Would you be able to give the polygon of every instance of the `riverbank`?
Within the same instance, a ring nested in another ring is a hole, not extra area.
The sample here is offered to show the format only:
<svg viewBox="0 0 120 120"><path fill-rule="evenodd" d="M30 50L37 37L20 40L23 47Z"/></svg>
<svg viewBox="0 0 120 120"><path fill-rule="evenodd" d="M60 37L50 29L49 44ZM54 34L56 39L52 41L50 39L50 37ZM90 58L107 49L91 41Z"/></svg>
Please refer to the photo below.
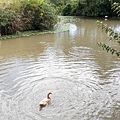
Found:
<svg viewBox="0 0 120 120"><path fill-rule="evenodd" d="M68 28L65 29L66 26L64 25L67 23L75 22L76 18L83 19L95 19L97 23L98 18L99 20L103 20L106 18L100 17L102 18L96 17L90 17L80 16L82 17L78 16L58 16L58 24L60 24L59 22L61 21L61 24L63 24L62 26L64 27L64 30L55 30L59 28L56 28L57 24L55 25L53 30L41 30L43 31L38 30L34 30L22 31L23 32L18 31L14 34L10 35L6 35L0 36L0 40L12 39L13 38L25 37L37 35L46 34L51 34L61 32L67 31L70 29ZM109 18L108 16L107 20L120 20L120 18L118 17L111 17ZM68 25L67 27L69 27Z"/></svg>
<svg viewBox="0 0 120 120"><path fill-rule="evenodd" d="M33 30L31 31L17 32L16 34L10 35L1 36L0 39L1 40L10 39L14 38L25 37L37 35L44 34L51 34L56 32L52 30L47 30L41 31L37 30Z"/></svg>
<svg viewBox="0 0 120 120"><path fill-rule="evenodd" d="M14 34L10 35L6 35L0 36L0 40L12 39L13 38L25 37L38 35L45 34L52 34L56 33L61 32L69 31L70 27L70 25L65 23L69 23L74 22L77 17L75 16L58 16L58 23L56 23L52 29L48 30L35 30L21 31L22 32L18 31Z"/></svg>

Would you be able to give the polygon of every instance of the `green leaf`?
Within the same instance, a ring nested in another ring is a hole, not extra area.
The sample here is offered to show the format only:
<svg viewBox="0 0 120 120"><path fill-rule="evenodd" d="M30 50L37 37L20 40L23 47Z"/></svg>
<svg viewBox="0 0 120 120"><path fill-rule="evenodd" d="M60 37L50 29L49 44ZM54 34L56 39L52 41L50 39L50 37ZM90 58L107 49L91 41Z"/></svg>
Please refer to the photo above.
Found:
<svg viewBox="0 0 120 120"><path fill-rule="evenodd" d="M8 24L4 23L6 22L2 22L0 23L2 27L4 27Z"/></svg>

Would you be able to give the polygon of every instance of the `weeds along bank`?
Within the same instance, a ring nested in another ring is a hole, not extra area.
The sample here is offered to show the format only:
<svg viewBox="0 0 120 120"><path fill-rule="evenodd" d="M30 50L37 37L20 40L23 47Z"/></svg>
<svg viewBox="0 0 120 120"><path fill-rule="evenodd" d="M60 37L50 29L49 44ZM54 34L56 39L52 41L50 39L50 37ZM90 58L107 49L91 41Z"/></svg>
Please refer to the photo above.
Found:
<svg viewBox="0 0 120 120"><path fill-rule="evenodd" d="M9 35L17 33L20 31L38 30L49 30L56 24L57 20L57 18L56 11L52 5L47 3L42 0L28 0L30 1L24 0L21 1L19 0L19 3L18 1L4 4L6 3L1 3L0 12L0 34L1 36L5 35Z"/></svg>

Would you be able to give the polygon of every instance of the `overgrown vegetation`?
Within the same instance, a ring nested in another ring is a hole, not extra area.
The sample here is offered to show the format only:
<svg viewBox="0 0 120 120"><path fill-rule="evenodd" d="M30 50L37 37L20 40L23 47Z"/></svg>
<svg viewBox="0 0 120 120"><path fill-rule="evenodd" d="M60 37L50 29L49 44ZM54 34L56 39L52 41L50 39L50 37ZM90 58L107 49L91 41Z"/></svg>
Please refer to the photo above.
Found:
<svg viewBox="0 0 120 120"><path fill-rule="evenodd" d="M116 32L110 27L109 27L105 24L99 21L97 21L99 27L101 27L109 36L108 40L111 41L116 42L118 45L119 46L118 49L114 48L114 46L111 46L107 45L104 43L99 42L98 45L104 49L108 52L111 52L113 54L117 54L115 55L120 56L120 33ZM112 6L113 11L116 12L117 15L120 16L120 3L114 3Z"/></svg>
<svg viewBox="0 0 120 120"><path fill-rule="evenodd" d="M0 9L0 35L8 35L17 33L21 31L32 30L48 30L52 28L57 21L57 16L55 10L55 9L52 5L45 2L44 1L44 0L11 0L11 3L7 4L3 3Z"/></svg>
<svg viewBox="0 0 120 120"><path fill-rule="evenodd" d="M70 3L72 2L68 2L63 9L62 14L65 15L74 15L81 16L96 17L100 17L109 16L109 17L117 15L114 13L114 15L111 9L112 0L111 1L109 0L79 0L75 2ZM114 2L117 1L119 0L114 0Z"/></svg>

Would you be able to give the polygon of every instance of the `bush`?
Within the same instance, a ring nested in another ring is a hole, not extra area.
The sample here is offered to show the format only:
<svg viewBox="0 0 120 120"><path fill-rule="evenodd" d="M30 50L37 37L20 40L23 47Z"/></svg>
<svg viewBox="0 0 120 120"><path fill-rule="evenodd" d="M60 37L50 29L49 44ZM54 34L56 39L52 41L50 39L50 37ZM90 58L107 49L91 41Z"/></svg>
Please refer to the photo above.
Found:
<svg viewBox="0 0 120 120"><path fill-rule="evenodd" d="M77 15L81 15L82 13L82 7L83 9L82 4L81 5L79 1L78 5L76 4L68 4L64 7L62 11L62 15L66 16Z"/></svg>
<svg viewBox="0 0 120 120"><path fill-rule="evenodd" d="M35 30L47 30L52 28L57 21L57 18L54 7L53 7L49 4L45 3L39 4L34 4L30 2L23 2L20 8L16 10L17 9L12 9L12 7L6 7L0 8L0 35L7 35L16 33L18 31Z"/></svg>
<svg viewBox="0 0 120 120"><path fill-rule="evenodd" d="M35 8L34 7L35 13L33 15L32 20L34 29L40 30L47 29L51 29L57 21L57 15L56 15L54 7L50 7L52 6L46 3L45 3L41 5Z"/></svg>
<svg viewBox="0 0 120 120"><path fill-rule="evenodd" d="M76 7L76 11L75 12L77 13L74 13L78 16L79 16L83 15L83 11L84 5L79 2L77 6Z"/></svg>
<svg viewBox="0 0 120 120"><path fill-rule="evenodd" d="M111 6L110 2L108 3L103 1L99 1L95 3L88 6L86 5L88 4L85 4L83 9L84 11L83 15L93 17L103 17L107 15L107 16L111 16Z"/></svg>
<svg viewBox="0 0 120 120"><path fill-rule="evenodd" d="M16 32L16 28L15 24L14 24L17 19L15 18L18 18L18 14L13 10L7 8L4 8L0 9L0 29L1 35L5 35L15 33Z"/></svg>
<svg viewBox="0 0 120 120"><path fill-rule="evenodd" d="M95 11L94 12L95 16L103 17L106 16L111 16L111 5L109 1L109 3L105 2L99 2L101 3L97 3L97 5L95 7Z"/></svg>
<svg viewBox="0 0 120 120"><path fill-rule="evenodd" d="M69 4L65 6L62 12L64 14L62 15L69 16L71 15L72 8L72 4Z"/></svg>
<svg viewBox="0 0 120 120"><path fill-rule="evenodd" d="M65 14L66 16L69 15L85 16L94 17L101 17L108 16L112 16L111 7L111 2L109 1L105 1L97 0L99 1L91 0L90 2L88 1L82 2L78 2L78 4L74 4L72 3L65 6L62 12L64 16Z"/></svg>

